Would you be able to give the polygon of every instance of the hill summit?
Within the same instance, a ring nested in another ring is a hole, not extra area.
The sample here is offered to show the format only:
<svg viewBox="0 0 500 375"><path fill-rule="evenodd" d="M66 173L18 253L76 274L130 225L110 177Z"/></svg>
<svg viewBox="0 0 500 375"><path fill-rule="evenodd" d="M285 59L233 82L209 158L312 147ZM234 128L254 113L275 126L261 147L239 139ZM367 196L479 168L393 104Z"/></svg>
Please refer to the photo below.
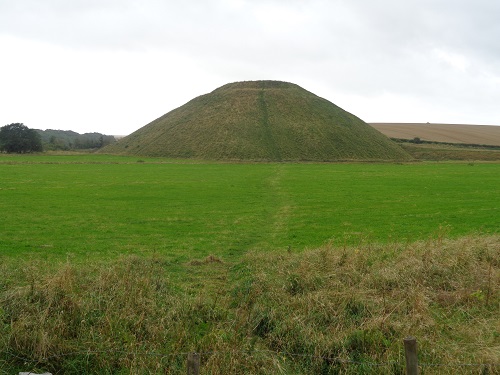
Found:
<svg viewBox="0 0 500 375"><path fill-rule="evenodd" d="M227 84L205 95L197 97L180 107L171 111L117 142L104 148L102 152L134 155L217 160L295 161L381 160L404 160L409 158L408 154L394 142L358 118L326 100L292 83L276 81L247 81Z"/></svg>

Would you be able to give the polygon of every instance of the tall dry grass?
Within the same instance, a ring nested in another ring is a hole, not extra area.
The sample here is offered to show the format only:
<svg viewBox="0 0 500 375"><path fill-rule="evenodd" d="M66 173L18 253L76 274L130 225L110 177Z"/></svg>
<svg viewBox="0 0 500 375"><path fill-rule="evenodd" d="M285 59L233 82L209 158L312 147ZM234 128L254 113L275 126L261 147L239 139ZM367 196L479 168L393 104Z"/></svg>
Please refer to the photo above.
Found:
<svg viewBox="0 0 500 375"><path fill-rule="evenodd" d="M452 241L440 239L406 245L376 246L342 249L326 247L300 254L255 254L249 259L259 297L248 312L257 333L266 339L267 345L276 350L312 354L330 358L337 358L337 362L375 362L379 363L404 362L401 341L407 335L417 336L421 348L420 361L429 364L480 363L500 363L500 301L499 297L500 275L500 243L498 237L480 238L468 238ZM460 367L440 367L435 373L460 373ZM368 372L396 373L401 369L389 367L376 370L372 367ZM352 363L346 372L359 373L365 366ZM326 364L318 363L315 372ZM428 367L425 373L433 373L433 369Z"/></svg>
<svg viewBox="0 0 500 375"><path fill-rule="evenodd" d="M41 261L3 260L0 270L3 276L0 282L0 373L34 370L68 374L75 373L185 373L186 352L202 351L202 374L311 374L404 373L402 339L408 335L416 335L419 345L419 358L424 374L499 373L500 367L486 365L500 362L500 236L446 240L441 238L412 244L370 245L348 248L325 247L300 253L277 253L253 252L237 264L228 264L215 257L187 262L180 271L161 258L126 257L110 262L74 265L70 263L56 265ZM458 366L457 363L486 364L482 366Z"/></svg>

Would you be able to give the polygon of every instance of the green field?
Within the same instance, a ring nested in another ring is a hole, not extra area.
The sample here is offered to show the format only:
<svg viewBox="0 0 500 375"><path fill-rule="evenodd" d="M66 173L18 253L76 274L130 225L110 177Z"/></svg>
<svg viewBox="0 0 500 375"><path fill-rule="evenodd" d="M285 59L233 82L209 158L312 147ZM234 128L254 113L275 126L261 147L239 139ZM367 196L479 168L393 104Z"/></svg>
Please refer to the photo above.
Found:
<svg viewBox="0 0 500 375"><path fill-rule="evenodd" d="M125 253L166 255L179 260L198 258L211 254L225 258L238 257L249 250L305 249L331 243L339 245L372 242L408 242L435 236L456 237L473 233L498 233L500 200L500 164L434 163L400 164L251 164L199 163L98 155L50 156L0 156L0 204L2 208L0 247L1 254L19 256L39 254L48 256L109 257Z"/></svg>
<svg viewBox="0 0 500 375"><path fill-rule="evenodd" d="M404 374L403 338L409 335L418 337L420 369L424 374L496 374L500 369L500 260L499 209L500 163L329 164L218 163L97 155L0 155L0 276L0 374L24 372L63 374L186 374L186 352L201 352L201 374Z"/></svg>

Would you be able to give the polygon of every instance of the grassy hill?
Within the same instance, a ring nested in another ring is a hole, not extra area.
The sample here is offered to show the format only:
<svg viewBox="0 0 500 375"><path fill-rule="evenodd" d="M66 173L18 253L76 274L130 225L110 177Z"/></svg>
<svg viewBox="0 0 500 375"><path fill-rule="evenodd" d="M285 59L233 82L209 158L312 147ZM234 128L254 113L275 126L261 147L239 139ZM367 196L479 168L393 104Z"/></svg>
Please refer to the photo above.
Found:
<svg viewBox="0 0 500 375"><path fill-rule="evenodd" d="M200 96L157 119L116 143L105 148L102 152L133 155L220 160L293 161L379 160L403 160L411 158L402 148L358 118L330 102L311 93L294 84L275 81L252 81L227 84L208 94Z"/></svg>

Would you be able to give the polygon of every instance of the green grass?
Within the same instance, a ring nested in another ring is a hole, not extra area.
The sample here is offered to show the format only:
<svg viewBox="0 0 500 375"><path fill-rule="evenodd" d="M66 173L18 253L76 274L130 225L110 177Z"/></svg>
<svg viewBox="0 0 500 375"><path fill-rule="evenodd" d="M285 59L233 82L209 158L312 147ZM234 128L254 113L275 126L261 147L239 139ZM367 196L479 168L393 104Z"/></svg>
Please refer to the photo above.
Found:
<svg viewBox="0 0 500 375"><path fill-rule="evenodd" d="M185 352L202 351L202 373L219 374L338 374L391 374L404 372L403 337L413 335L418 338L420 363L444 365L421 367L424 374L497 373L499 360L500 254L498 226L500 163L343 164L229 164L85 154L75 155L0 155L0 235L0 374L27 371L73 374L85 373L108 374L185 373ZM479 363L483 366L465 367L456 363Z"/></svg>
<svg viewBox="0 0 500 375"><path fill-rule="evenodd" d="M113 257L125 253L164 254L178 261L203 257L212 254L226 258L238 257L249 250L303 249L329 243L340 244L356 244L362 242L414 241L434 235L455 237L473 233L498 233L500 199L498 191L500 184L500 164L308 164L261 164L173 163L168 160L96 155L42 156L0 157L0 204L4 213L0 219L0 253L11 256L34 255L64 257Z"/></svg>

